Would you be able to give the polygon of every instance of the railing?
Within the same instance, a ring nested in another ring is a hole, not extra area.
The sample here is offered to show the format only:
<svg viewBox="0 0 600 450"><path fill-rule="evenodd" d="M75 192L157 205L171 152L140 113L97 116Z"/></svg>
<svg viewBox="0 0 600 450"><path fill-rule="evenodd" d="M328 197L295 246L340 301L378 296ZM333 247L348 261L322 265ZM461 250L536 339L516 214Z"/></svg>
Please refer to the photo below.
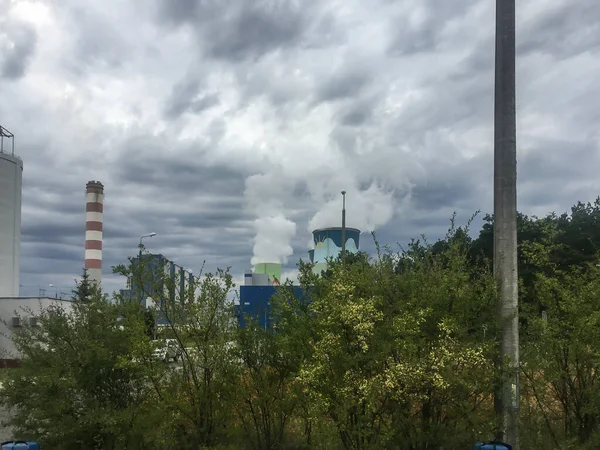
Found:
<svg viewBox="0 0 600 450"><path fill-rule="evenodd" d="M0 125L0 153L9 153L8 151L5 151L4 146L5 148L4 142L5 138L10 141L10 156L14 156L14 134L12 133L8 130Z"/></svg>

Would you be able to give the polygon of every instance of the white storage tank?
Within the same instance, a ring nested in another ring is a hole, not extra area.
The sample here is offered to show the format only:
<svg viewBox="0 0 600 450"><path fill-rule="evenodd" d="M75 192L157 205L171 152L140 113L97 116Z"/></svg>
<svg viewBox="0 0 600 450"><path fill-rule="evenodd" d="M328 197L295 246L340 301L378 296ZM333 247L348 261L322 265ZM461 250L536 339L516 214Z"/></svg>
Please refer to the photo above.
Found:
<svg viewBox="0 0 600 450"><path fill-rule="evenodd" d="M22 179L23 163L21 159L15 156L13 152L4 148L0 153L0 297L19 297L20 253L21 225Z"/></svg>

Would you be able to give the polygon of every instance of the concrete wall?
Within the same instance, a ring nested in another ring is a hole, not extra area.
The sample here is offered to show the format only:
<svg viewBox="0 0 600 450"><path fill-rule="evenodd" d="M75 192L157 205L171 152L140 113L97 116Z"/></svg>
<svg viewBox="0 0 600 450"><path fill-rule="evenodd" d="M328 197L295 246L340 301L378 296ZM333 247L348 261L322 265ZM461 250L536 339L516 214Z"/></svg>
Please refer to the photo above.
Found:
<svg viewBox="0 0 600 450"><path fill-rule="evenodd" d="M52 305L59 305L68 310L71 308L71 301L42 297L0 297L0 360L9 360L20 359L13 344L11 337L14 330L13 317L21 316L21 326L27 326L31 325L30 318L39 315L41 311Z"/></svg>
<svg viewBox="0 0 600 450"><path fill-rule="evenodd" d="M22 179L23 164L21 159L5 153L0 153L0 297L7 296L19 296L20 257L21 213Z"/></svg>

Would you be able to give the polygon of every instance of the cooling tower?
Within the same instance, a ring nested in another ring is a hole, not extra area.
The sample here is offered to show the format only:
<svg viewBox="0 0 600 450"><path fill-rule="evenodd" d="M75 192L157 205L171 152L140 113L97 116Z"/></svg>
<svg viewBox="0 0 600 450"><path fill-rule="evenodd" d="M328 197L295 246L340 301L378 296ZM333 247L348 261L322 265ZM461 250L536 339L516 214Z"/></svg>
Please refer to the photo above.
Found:
<svg viewBox="0 0 600 450"><path fill-rule="evenodd" d="M342 248L342 227L332 227L328 228L318 229L313 231L314 252L312 255L312 261L315 265L313 270L317 273L327 269L327 260L331 258L333 259L337 258ZM359 249L360 230L353 228L345 228L345 235L346 239L345 248L348 253L357 253Z"/></svg>
<svg viewBox="0 0 600 450"><path fill-rule="evenodd" d="M86 222L85 245L85 267L89 276L90 281L100 285L102 272L102 249L103 227L103 211L104 189L102 183L95 181L91 181L86 184Z"/></svg>
<svg viewBox="0 0 600 450"><path fill-rule="evenodd" d="M19 292L21 221L21 206L23 161L15 156L11 149L7 154L3 148L0 152L0 297L19 297ZM0 127L0 132L5 129Z"/></svg>

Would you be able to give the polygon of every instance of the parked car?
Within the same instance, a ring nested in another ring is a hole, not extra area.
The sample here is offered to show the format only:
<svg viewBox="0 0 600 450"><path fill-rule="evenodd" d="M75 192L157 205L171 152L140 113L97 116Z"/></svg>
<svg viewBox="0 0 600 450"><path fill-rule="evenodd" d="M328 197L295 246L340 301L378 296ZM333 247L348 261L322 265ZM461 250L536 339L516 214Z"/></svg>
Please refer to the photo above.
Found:
<svg viewBox="0 0 600 450"><path fill-rule="evenodd" d="M162 340L151 341L157 345L153 353L153 359L162 361L167 362L176 362L181 355L181 349L176 339L166 339Z"/></svg>

